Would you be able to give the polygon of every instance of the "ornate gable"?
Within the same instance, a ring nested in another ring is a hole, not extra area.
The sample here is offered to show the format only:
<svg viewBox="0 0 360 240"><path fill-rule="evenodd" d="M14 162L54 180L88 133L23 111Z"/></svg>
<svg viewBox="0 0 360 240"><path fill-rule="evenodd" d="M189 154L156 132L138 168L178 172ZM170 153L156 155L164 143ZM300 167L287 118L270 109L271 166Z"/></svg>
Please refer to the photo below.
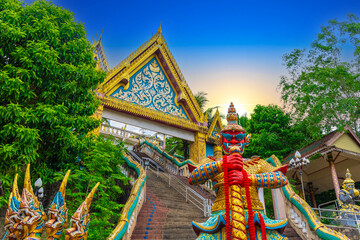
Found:
<svg viewBox="0 0 360 240"><path fill-rule="evenodd" d="M101 86L99 96L101 96L106 107L107 103L112 108L116 108L142 117L154 119L164 123L166 118L169 120L174 117L172 121L174 126L179 126L183 128L190 128L199 130L199 126L204 130L203 124L204 120L203 114L173 57L162 35L161 26L155 34L144 44L114 68L110 70L107 77ZM133 109L142 109L147 112L146 116L141 113L144 112ZM152 116L151 112L158 117L156 119ZM188 125L188 127L183 126Z"/></svg>
<svg viewBox="0 0 360 240"><path fill-rule="evenodd" d="M146 107L147 108L173 115L182 118L189 119L187 116L183 106L176 101L177 97L175 92L162 68L159 63L156 56L154 56L143 66L131 76L126 86L121 86L113 92L110 96Z"/></svg>
<svg viewBox="0 0 360 240"><path fill-rule="evenodd" d="M207 142L214 143L216 143L216 135L219 134L223 127L222 122L221 120L219 111L217 110L215 114L214 118L209 128L206 138Z"/></svg>

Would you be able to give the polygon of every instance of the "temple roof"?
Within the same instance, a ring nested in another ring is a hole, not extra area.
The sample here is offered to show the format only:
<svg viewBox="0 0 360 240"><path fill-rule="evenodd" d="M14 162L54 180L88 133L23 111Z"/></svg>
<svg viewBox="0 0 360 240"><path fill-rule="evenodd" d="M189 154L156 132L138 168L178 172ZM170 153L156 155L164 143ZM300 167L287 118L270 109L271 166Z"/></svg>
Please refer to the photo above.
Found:
<svg viewBox="0 0 360 240"><path fill-rule="evenodd" d="M331 147L335 147L334 144L337 140L345 134L348 134L351 139L360 146L360 140L350 127L347 126L343 129L346 131L340 132L336 130L332 132L331 132L320 139L319 140L312 143L297 151L301 152L300 153L302 157L304 157L308 158L317 153L319 153ZM292 152L292 153L285 157L283 163L286 163L290 161L294 156L296 151ZM345 145L345 150L353 151L357 152L355 148L351 147L347 148Z"/></svg>
<svg viewBox="0 0 360 240"><path fill-rule="evenodd" d="M206 132L204 125L204 116L196 100L167 45L162 33L161 26L156 33L147 41L122 61L115 67L110 70L105 80L100 87L98 95L103 101L104 106L119 111L164 123L185 129ZM169 93L165 98L161 98L155 99L157 94L163 95L165 91ZM152 98L151 103L143 103L146 97ZM166 110L158 110L163 105L167 105ZM154 88L159 85L160 83L161 87ZM149 89L143 91L147 86ZM124 92L128 96L123 96Z"/></svg>
<svg viewBox="0 0 360 240"><path fill-rule="evenodd" d="M211 124L209 127L208 133L207 133L206 137L206 141L211 143L216 144L216 134L219 134L223 127L223 126L218 109L217 108L215 115Z"/></svg>

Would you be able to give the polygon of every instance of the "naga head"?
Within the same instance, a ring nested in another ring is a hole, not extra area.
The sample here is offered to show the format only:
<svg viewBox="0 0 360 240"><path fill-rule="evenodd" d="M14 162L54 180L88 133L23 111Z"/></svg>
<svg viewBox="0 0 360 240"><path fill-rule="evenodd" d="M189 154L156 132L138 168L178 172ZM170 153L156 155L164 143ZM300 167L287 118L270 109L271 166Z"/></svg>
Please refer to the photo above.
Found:
<svg viewBox="0 0 360 240"><path fill-rule="evenodd" d="M88 195L85 200L79 207L72 217L71 218L70 222L70 226L71 227L66 230L65 240L85 240L87 239L89 223L90 222L89 213L91 202L96 190L100 183L97 183L92 190Z"/></svg>
<svg viewBox="0 0 360 240"><path fill-rule="evenodd" d="M249 145L251 134L246 134L246 132L243 128L243 127L238 124L238 116L234 107L233 103L231 102L229 107L227 116L226 116L228 123L223 129L222 128L221 134L218 139L222 147L222 149L226 155L230 154L230 148L233 146L238 147L232 149L239 149L237 150L240 155L243 154L245 147Z"/></svg>
<svg viewBox="0 0 360 240"><path fill-rule="evenodd" d="M68 170L63 180L58 192L56 194L54 198L48 211L49 219L46 223L45 225L46 227L47 239L51 240L55 239L59 239L62 235L63 229L67 227L68 223L67 216L68 218L68 210L66 206L65 197L66 188L67 182L70 172L70 170Z"/></svg>
<svg viewBox="0 0 360 240"><path fill-rule="evenodd" d="M46 216L43 209L42 205L34 194L33 189L31 185L30 174L30 164L28 164L25 175L24 186L20 202L19 213L22 218L21 224L24 230L24 237L28 237L32 239L40 239L43 230L43 226L46 219Z"/></svg>
<svg viewBox="0 0 360 240"><path fill-rule="evenodd" d="M23 235L23 229L21 224L22 218L20 217L19 210L21 197L20 196L17 182L18 174L16 174L13 183L12 191L9 198L8 206L5 217L5 222L4 226L7 231L9 232L8 239L14 240L16 239L20 239Z"/></svg>

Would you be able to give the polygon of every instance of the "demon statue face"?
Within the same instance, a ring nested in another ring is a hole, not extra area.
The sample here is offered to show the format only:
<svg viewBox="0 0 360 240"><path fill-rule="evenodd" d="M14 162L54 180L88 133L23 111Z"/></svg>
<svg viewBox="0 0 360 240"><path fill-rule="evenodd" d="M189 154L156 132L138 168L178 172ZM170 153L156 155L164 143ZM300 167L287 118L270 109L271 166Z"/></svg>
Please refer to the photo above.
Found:
<svg viewBox="0 0 360 240"><path fill-rule="evenodd" d="M228 123L222 130L221 136L218 136L218 139L222 147L223 152L227 155L230 154L230 149L233 145L237 147L232 149L238 149L238 154L242 154L245 148L245 146L248 146L250 139L251 135L250 134L246 134L246 131L237 123L238 117L238 116L234 107L233 103L231 103L228 112L227 116L226 116Z"/></svg>

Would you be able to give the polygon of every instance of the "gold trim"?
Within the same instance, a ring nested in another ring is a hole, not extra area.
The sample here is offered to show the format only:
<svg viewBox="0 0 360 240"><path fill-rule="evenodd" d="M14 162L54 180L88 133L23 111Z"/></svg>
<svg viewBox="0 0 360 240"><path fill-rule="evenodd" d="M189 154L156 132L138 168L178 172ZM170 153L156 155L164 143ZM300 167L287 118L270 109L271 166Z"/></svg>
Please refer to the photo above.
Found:
<svg viewBox="0 0 360 240"><path fill-rule="evenodd" d="M197 132L206 133L207 129L206 127L202 126L183 118L178 117L168 114L154 110L132 103L112 97L104 96L105 97L100 97L104 106L129 113L135 115L143 117L148 119L153 120L183 129Z"/></svg>
<svg viewBox="0 0 360 240"><path fill-rule="evenodd" d="M125 153L124 154L128 159L131 162L136 165L140 171L140 175L139 176L135 182L130 194L130 196L127 201L121 212L121 216L118 222L118 224L107 239L108 240L113 240L119 233L125 225L125 223L130 221L125 217L127 216L132 204L137 196L137 194L140 190L141 184L144 180L146 176L146 173L140 164L132 159L130 156ZM145 197L145 192L140 204L138 202L138 204L134 210L133 215L136 211L138 214L140 210ZM145 186L144 184L143 190L145 191ZM133 222L134 226L135 226L136 222ZM136 218L134 219L137 219L137 215ZM130 239L130 237L127 238Z"/></svg>
<svg viewBox="0 0 360 240"><path fill-rule="evenodd" d="M223 128L223 126L220 116L220 112L219 114L218 108L217 110L214 117L213 121L209 128L208 132L206 136L206 140L210 142L212 141L216 141L216 139L211 135L217 123L219 123L220 128L220 132Z"/></svg>

